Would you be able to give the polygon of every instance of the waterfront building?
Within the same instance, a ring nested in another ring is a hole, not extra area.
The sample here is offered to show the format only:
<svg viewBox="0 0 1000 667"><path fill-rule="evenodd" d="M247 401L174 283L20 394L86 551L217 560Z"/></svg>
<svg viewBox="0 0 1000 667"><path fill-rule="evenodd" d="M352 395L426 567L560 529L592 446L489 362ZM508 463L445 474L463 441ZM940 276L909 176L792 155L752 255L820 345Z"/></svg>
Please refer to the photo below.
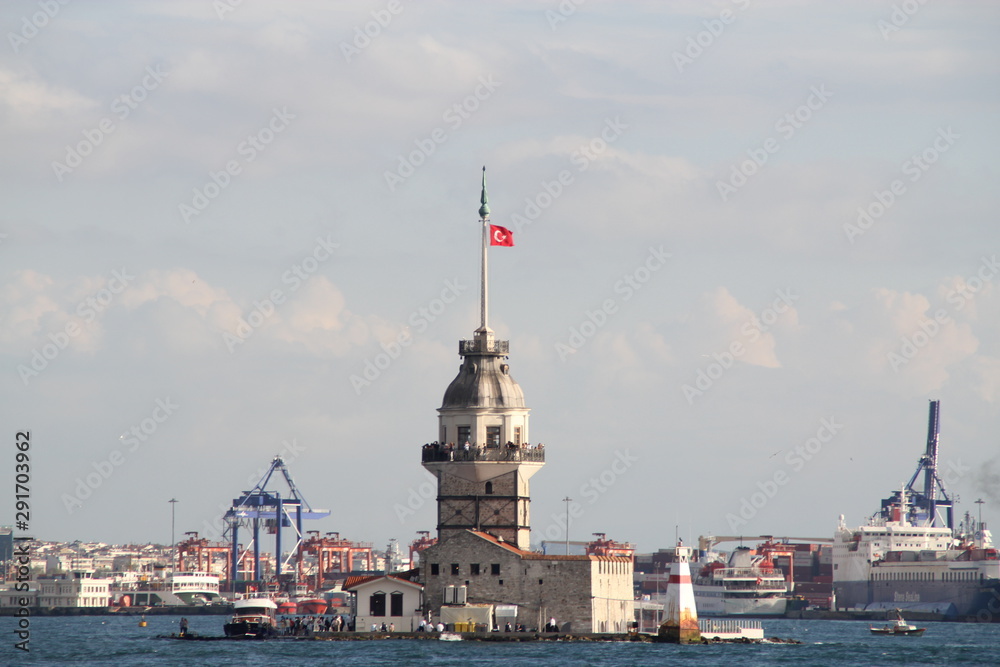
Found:
<svg viewBox="0 0 1000 667"><path fill-rule="evenodd" d="M95 578L92 571L79 571L74 571L42 575L37 578L37 606L42 607L108 607L112 580L104 578Z"/></svg>
<svg viewBox="0 0 1000 667"><path fill-rule="evenodd" d="M355 632L370 632L373 624L377 627L392 625L397 632L413 632L419 627L423 605L423 586L401 577L390 575L378 576L350 576L344 583L343 590L355 593L356 599Z"/></svg>

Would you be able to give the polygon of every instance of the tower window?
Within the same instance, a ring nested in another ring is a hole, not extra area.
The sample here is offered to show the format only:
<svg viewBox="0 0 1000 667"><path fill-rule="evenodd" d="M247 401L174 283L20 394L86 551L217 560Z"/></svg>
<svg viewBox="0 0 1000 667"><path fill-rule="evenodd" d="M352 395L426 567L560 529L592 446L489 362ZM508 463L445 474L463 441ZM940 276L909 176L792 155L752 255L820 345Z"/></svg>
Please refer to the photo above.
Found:
<svg viewBox="0 0 1000 667"><path fill-rule="evenodd" d="M433 564L430 564L430 575L435 576L439 575L439 564L435 563L431 563Z"/></svg>
<svg viewBox="0 0 1000 667"><path fill-rule="evenodd" d="M451 565L451 574L456 576L459 575L459 564L455 563L454 563L452 564Z"/></svg>
<svg viewBox="0 0 1000 667"><path fill-rule="evenodd" d="M516 426L514 429L514 443L518 445L522 444L522 427Z"/></svg>
<svg viewBox="0 0 1000 667"><path fill-rule="evenodd" d="M486 429L486 435L487 445L495 447L499 447L500 443L500 436L501 426L488 426Z"/></svg>
<svg viewBox="0 0 1000 667"><path fill-rule="evenodd" d="M485 485L485 492L488 496L493 494L493 484L491 481L487 481Z"/></svg>
<svg viewBox="0 0 1000 667"><path fill-rule="evenodd" d="M471 564L470 567L470 575L479 575L480 573L480 566L477 562L476 564Z"/></svg>
<svg viewBox="0 0 1000 667"><path fill-rule="evenodd" d="M458 436L456 444L461 445L467 441L471 441L471 427L467 425L463 426L458 426L457 430Z"/></svg>
<svg viewBox="0 0 1000 667"><path fill-rule="evenodd" d="M491 565L491 574L494 575L499 575L500 573L500 564L496 563L492 564Z"/></svg>

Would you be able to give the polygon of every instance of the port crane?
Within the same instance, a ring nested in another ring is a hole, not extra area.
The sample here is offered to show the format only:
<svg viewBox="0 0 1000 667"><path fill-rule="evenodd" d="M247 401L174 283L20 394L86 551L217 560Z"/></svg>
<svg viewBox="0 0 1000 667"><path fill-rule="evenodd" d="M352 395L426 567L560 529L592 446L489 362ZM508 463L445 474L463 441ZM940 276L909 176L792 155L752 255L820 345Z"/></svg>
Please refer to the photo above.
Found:
<svg viewBox="0 0 1000 667"><path fill-rule="evenodd" d="M772 535L746 536L710 536L699 536L698 540L700 551L711 551L718 544L725 542L744 541L752 541L779 542L786 543L793 540L795 541L809 543L833 543L833 538L799 537L776 537Z"/></svg>
<svg viewBox="0 0 1000 667"><path fill-rule="evenodd" d="M302 521L323 518L330 515L330 510L312 508L299 490L281 456L275 456L268 469L255 486L234 500L231 507L224 516L231 545L231 570L233 583L239 571L239 563L249 550L253 548L254 581L261 582L260 539L260 529L262 521L267 530L275 535L275 549L276 577L280 580L284 567L293 556L299 553L304 540ZM289 551L288 559L282 560L282 528L293 527L297 541ZM284 498L279 492L266 490L276 471L284 478L288 491ZM252 542L241 555L238 540L239 527L252 529Z"/></svg>
<svg viewBox="0 0 1000 667"><path fill-rule="evenodd" d="M902 491L896 491L888 498L882 500L881 508L877 515L886 520L891 520L893 506L900 507L908 504L910 508L909 516L901 517L914 524L922 523L928 526L939 526L944 525L954 530L953 500L947 491L938 473L939 438L940 432L940 401L930 401L926 447L925 452L921 457L914 473L905 487L906 503ZM922 472L924 476L922 490L914 485ZM944 510L944 517L938 517L939 510Z"/></svg>

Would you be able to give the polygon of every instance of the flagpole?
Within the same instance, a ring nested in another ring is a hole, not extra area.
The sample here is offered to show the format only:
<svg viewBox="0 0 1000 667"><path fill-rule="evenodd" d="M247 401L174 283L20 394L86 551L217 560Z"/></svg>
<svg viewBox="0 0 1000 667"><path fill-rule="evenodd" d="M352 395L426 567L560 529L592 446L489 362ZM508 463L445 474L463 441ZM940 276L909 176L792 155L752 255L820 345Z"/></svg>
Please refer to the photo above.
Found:
<svg viewBox="0 0 1000 667"><path fill-rule="evenodd" d="M481 288L481 325L480 330L485 333L489 331L488 324L488 256L487 251L488 243L489 211L485 177L486 169L484 165L482 180L481 205L479 212L483 226L482 233L482 265Z"/></svg>

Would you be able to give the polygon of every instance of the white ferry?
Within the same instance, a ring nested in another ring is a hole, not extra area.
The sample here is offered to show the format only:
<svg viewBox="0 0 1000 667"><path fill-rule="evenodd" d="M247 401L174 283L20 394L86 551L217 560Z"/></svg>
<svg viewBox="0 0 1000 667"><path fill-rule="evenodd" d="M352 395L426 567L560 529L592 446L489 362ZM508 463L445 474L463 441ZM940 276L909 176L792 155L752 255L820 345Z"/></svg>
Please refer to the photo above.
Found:
<svg viewBox="0 0 1000 667"><path fill-rule="evenodd" d="M211 604L222 601L220 593L220 581L218 576L202 572L173 572L162 578L148 579L120 578L113 586L111 593L118 606L194 606Z"/></svg>
<svg viewBox="0 0 1000 667"><path fill-rule="evenodd" d="M694 593L699 616L783 616L786 610L788 595L788 585L781 570L773 567L770 560L764 555L756 555L747 547L739 547L731 554L728 564L718 561L705 564L698 573L693 582Z"/></svg>

